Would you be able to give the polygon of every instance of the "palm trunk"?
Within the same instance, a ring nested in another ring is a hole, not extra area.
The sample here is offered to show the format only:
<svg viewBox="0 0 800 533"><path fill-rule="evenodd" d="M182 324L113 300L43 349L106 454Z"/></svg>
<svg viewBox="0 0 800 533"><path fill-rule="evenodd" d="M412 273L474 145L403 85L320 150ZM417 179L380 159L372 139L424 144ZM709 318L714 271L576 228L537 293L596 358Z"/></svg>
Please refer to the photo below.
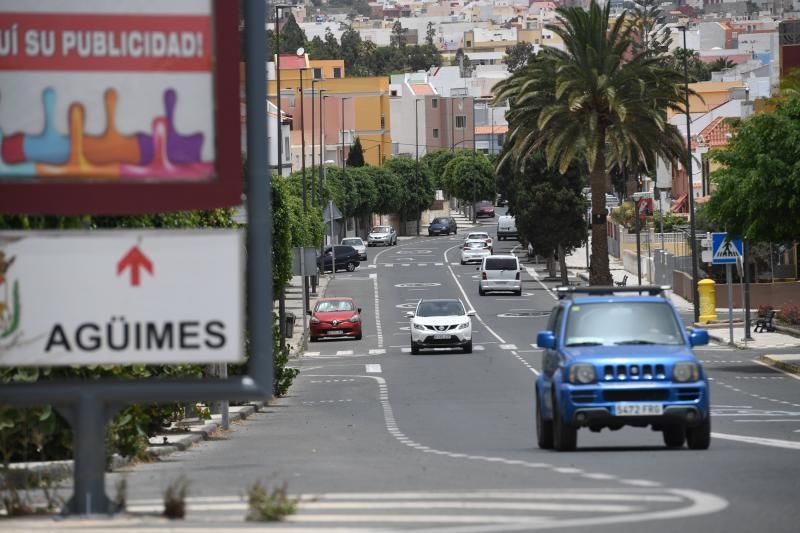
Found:
<svg viewBox="0 0 800 533"><path fill-rule="evenodd" d="M613 282L610 272L609 265L606 218L608 214L605 195L608 189L608 177L605 167L605 155L603 148L599 148L590 176L590 183L592 194L592 244L589 281L590 285L601 285L612 286ZM605 135L601 135L601 139L605 140Z"/></svg>

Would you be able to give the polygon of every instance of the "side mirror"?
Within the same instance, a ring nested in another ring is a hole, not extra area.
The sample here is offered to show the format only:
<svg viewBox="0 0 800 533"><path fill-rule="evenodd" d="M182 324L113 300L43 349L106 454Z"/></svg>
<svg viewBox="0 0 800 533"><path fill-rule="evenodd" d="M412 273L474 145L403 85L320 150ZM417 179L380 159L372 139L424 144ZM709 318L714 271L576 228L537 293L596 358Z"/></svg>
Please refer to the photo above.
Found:
<svg viewBox="0 0 800 533"><path fill-rule="evenodd" d="M690 332L689 341L691 346L701 346L709 344L709 335L707 330L703 329L696 329Z"/></svg>
<svg viewBox="0 0 800 533"><path fill-rule="evenodd" d="M415 314L413 311L409 311L405 313L405 316L408 318L412 318L416 315Z"/></svg>
<svg viewBox="0 0 800 533"><path fill-rule="evenodd" d="M357 310L358 313L361 313L362 312L362 308L358 307Z"/></svg>
<svg viewBox="0 0 800 533"><path fill-rule="evenodd" d="M537 346L540 348L551 349L555 347L556 343L556 339L554 333L551 331L542 331L537 334Z"/></svg>
<svg viewBox="0 0 800 533"><path fill-rule="evenodd" d="M312 310L308 310L307 313L310 317L311 316L313 315L313 311Z"/></svg>
<svg viewBox="0 0 800 533"><path fill-rule="evenodd" d="M476 316L476 311L472 310L471 310L466 313L468 317Z"/></svg>

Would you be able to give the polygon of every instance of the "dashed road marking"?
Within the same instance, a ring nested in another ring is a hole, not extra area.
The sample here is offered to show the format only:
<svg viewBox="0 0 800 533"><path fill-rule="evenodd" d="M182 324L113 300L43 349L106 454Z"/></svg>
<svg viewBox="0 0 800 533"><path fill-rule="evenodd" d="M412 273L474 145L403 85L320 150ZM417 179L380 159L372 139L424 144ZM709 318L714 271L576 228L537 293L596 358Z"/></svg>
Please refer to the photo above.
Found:
<svg viewBox="0 0 800 533"><path fill-rule="evenodd" d="M354 354L354 351L352 350L339 350L336 352L336 356L350 356Z"/></svg>
<svg viewBox="0 0 800 533"><path fill-rule="evenodd" d="M504 350L517 350L517 346L514 344L500 344L499 347Z"/></svg>
<svg viewBox="0 0 800 533"><path fill-rule="evenodd" d="M379 364L366 364L365 367L365 371L368 373L382 373L381 365Z"/></svg>
<svg viewBox="0 0 800 533"><path fill-rule="evenodd" d="M386 349L370 349L369 351L369 355L382 355L386 353Z"/></svg>

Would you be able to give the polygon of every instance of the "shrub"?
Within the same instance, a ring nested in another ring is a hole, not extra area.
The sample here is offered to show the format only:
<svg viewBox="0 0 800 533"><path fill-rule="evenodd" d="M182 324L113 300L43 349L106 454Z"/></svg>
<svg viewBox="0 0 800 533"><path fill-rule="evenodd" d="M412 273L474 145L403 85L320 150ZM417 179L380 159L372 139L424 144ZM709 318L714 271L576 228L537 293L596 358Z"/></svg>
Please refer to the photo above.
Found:
<svg viewBox="0 0 800 533"><path fill-rule="evenodd" d="M780 316L783 321L788 323L792 325L800 325L800 307L794 304L790 303L784 303L780 309Z"/></svg>
<svg viewBox="0 0 800 533"><path fill-rule="evenodd" d="M186 504L185 500L188 493L189 483L185 476L181 475L169 484L164 494L164 507L163 516L170 519L184 519L186 510Z"/></svg>
<svg viewBox="0 0 800 533"><path fill-rule="evenodd" d="M758 316L761 317L766 317L770 311L771 311L775 308L771 305L767 304L762 304L764 305L759 305L758 310Z"/></svg>
<svg viewBox="0 0 800 533"><path fill-rule="evenodd" d="M248 488L247 492L249 512L246 517L246 521L278 521L283 519L287 515L295 513L298 501L296 498L291 498L288 496L287 485L285 482L279 487L271 489L266 488L259 480L255 484Z"/></svg>

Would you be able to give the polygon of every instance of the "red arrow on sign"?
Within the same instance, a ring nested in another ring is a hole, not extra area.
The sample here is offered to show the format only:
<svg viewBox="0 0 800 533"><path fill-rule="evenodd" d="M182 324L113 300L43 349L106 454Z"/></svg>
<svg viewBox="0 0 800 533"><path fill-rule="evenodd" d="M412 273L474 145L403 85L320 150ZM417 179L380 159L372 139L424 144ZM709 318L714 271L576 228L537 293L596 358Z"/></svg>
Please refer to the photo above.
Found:
<svg viewBox="0 0 800 533"><path fill-rule="evenodd" d="M140 268L145 268L152 276L153 272L153 264L141 251L137 246L133 246L117 264L117 274L120 275L126 268L130 268L130 278L132 286L139 286L140 282Z"/></svg>

